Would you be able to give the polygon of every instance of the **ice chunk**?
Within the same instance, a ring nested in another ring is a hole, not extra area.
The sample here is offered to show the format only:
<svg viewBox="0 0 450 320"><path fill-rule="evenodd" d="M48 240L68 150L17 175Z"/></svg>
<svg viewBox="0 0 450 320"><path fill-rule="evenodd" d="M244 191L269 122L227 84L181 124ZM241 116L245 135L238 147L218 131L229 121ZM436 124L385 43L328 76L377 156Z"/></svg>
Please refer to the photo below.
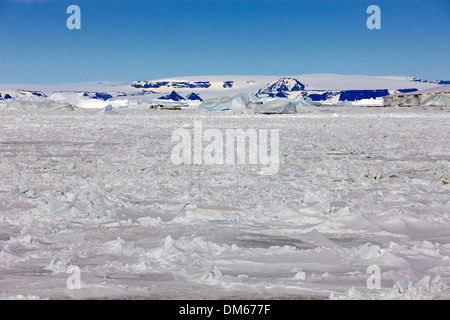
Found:
<svg viewBox="0 0 450 320"><path fill-rule="evenodd" d="M65 206L62 204L51 194L50 200L49 203L49 208L50 212L57 215L61 215L67 213L70 209L70 207Z"/></svg>
<svg viewBox="0 0 450 320"><path fill-rule="evenodd" d="M106 212L112 209L112 208L105 203L105 200L103 196L95 194L89 194L88 197L89 202L91 203L94 210L94 212L92 212L93 216L97 218L101 216Z"/></svg>
<svg viewBox="0 0 450 320"><path fill-rule="evenodd" d="M120 257L126 256L130 256L135 250L135 246L133 242L123 240L122 238L118 237L117 238L117 239L110 241L106 242L104 245L109 254Z"/></svg>
<svg viewBox="0 0 450 320"><path fill-rule="evenodd" d="M442 281L440 275L435 276L432 280L429 275L425 276L415 284L411 281L398 281L393 287L390 298L395 298L403 300L425 300L433 299L437 298L445 292L447 288L446 283Z"/></svg>
<svg viewBox="0 0 450 320"><path fill-rule="evenodd" d="M163 223L160 217L155 218L149 217L141 217L136 220L140 225L144 226L148 226L155 227L159 226Z"/></svg>
<svg viewBox="0 0 450 320"><path fill-rule="evenodd" d="M16 248L11 244L7 244L3 250L4 250L4 252L8 253L15 256L20 256Z"/></svg>
<svg viewBox="0 0 450 320"><path fill-rule="evenodd" d="M219 206L199 205L194 209L186 211L186 217L191 219L214 220L232 220L234 221L239 220L240 216L246 212L238 208Z"/></svg>
<svg viewBox="0 0 450 320"><path fill-rule="evenodd" d="M300 271L296 273L294 277L294 279L299 280L305 280L306 278L306 273L302 271Z"/></svg>

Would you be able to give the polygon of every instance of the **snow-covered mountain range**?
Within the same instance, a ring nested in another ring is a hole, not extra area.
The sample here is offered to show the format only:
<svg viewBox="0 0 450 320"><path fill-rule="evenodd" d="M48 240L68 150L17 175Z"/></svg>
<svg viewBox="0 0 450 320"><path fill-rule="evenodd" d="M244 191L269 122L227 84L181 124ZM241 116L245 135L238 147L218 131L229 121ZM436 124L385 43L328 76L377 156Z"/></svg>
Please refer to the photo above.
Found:
<svg viewBox="0 0 450 320"><path fill-rule="evenodd" d="M277 97L294 99L299 98L308 98L314 101L329 103L344 101L355 101L386 96L390 94L406 93L430 88L450 83L446 80L427 80L414 77L398 76L376 76L354 75L324 74L303 74L301 75L277 76L227 75L176 77L178 78L134 81L130 83L108 82L97 82L56 85L0 85L0 100L7 101L14 100L46 99L60 101L65 99L69 102L74 100L92 99L103 101L123 100L138 101L164 100L173 101L200 101L225 96L233 96L237 94L244 93L255 99Z"/></svg>

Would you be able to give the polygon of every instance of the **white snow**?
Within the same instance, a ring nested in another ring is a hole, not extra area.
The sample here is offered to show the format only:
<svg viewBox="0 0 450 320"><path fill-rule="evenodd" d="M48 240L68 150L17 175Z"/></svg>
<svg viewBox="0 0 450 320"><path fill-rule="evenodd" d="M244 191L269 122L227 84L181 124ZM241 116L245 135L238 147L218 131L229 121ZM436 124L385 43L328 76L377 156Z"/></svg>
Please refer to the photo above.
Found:
<svg viewBox="0 0 450 320"><path fill-rule="evenodd" d="M78 108L71 112L36 109L0 109L0 299L178 298L206 299L223 298L254 298L409 299L449 299L450 263L450 127L450 114L447 109L425 108L303 107L297 103L297 113L271 115L197 112L196 108L178 111L121 108L107 103L102 112ZM178 128L192 129L195 120L201 120L204 128L214 128L224 132L228 128L280 129L280 167L276 175L261 175L259 165L176 165L171 162L171 133ZM367 268L374 264L380 268L380 289L369 289ZM73 265L80 269L80 288L70 289L67 284Z"/></svg>

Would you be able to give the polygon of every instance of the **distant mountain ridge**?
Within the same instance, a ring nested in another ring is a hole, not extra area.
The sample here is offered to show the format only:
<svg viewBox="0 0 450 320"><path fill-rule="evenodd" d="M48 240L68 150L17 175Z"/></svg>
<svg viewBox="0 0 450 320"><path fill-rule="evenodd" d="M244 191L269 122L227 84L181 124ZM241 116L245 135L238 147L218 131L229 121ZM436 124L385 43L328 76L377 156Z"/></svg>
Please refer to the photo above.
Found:
<svg viewBox="0 0 450 320"><path fill-rule="evenodd" d="M172 88L191 88L189 89L196 88L209 88L212 84L208 81L136 81L132 82L131 86L135 88L151 88L155 89L163 87Z"/></svg>
<svg viewBox="0 0 450 320"><path fill-rule="evenodd" d="M431 83L441 85L446 85L450 84L450 81L448 80L426 80L414 77L413 79L412 77L412 81L416 82Z"/></svg>
<svg viewBox="0 0 450 320"><path fill-rule="evenodd" d="M173 91L168 95L162 96L157 99L163 100L167 100L178 101L186 100L185 98L178 94L174 91Z"/></svg>
<svg viewBox="0 0 450 320"><path fill-rule="evenodd" d="M13 99L53 99L57 96L82 98L106 101L121 99L133 100L200 101L245 93L251 98L287 98L291 99L302 98L322 102L355 101L363 99L372 99L392 94L412 92L426 89L450 83L446 80L428 80L415 77L397 76L376 76L354 75L324 74L302 74L285 76L229 75L194 76L143 81L134 81L130 83L100 82L95 82L67 85L0 85L0 100L7 101Z"/></svg>

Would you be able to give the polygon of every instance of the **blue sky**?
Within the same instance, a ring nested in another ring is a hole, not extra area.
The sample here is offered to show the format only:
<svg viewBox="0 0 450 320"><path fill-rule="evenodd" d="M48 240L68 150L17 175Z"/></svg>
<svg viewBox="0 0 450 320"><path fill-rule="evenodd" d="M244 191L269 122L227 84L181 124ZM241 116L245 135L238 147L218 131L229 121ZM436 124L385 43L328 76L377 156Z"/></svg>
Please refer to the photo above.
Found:
<svg viewBox="0 0 450 320"><path fill-rule="evenodd" d="M450 80L450 0L394 0L384 1L346 0L342 1L308 0L228 0L102 1L0 0L0 83L51 84L106 80L117 81L149 80L168 77L202 75L291 75L307 73L324 73L415 76L427 79ZM81 8L81 30L70 30L66 27L67 7L73 3ZM367 7L374 4L381 8L381 30L370 30L366 27Z"/></svg>

